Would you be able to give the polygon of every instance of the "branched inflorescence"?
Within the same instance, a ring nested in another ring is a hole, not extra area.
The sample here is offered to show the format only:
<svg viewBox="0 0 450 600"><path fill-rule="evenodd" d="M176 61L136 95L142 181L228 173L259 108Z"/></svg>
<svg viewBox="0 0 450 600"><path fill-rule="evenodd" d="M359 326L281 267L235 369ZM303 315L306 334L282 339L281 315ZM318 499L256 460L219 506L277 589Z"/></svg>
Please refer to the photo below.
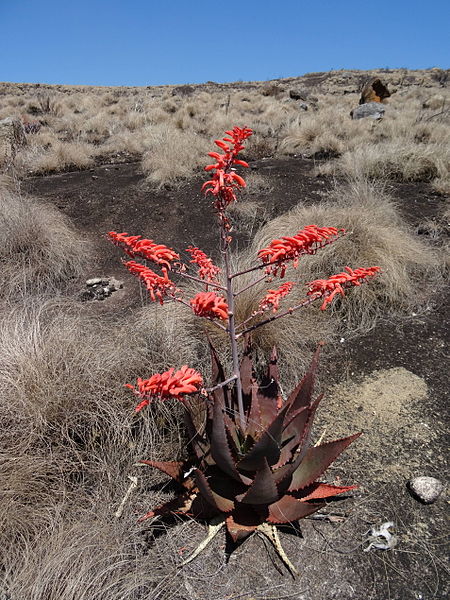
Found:
<svg viewBox="0 0 450 600"><path fill-rule="evenodd" d="M293 236L272 240L268 247L259 250L258 256L264 264L268 265L266 269L266 273L276 275L280 269L280 277L283 278L290 260L295 269L298 265L298 259L301 255L308 254L315 254L318 250L326 245L335 241L339 235L346 233L344 229L338 229L334 227L319 227L315 225L309 225Z"/></svg>
<svg viewBox="0 0 450 600"><path fill-rule="evenodd" d="M183 399L186 394L191 394L200 391L203 381L201 374L184 364L177 372L173 367L162 374L156 373L148 379L137 378L136 386L127 383L126 386L134 391L136 395L143 399L141 403L135 408L136 412L140 411L144 407L151 403L154 398L161 400L172 398Z"/></svg>
<svg viewBox="0 0 450 600"><path fill-rule="evenodd" d="M198 276L203 280L208 283L217 282L217 276L221 273L221 269L215 265L214 265L212 261L203 251L196 247L191 246L186 249L191 255L192 260L189 262L196 264L198 267Z"/></svg>
<svg viewBox="0 0 450 600"><path fill-rule="evenodd" d="M320 310L325 310L337 294L345 296L344 287L359 286L366 279L374 276L381 271L380 267L361 268L353 270L347 266L346 271L335 275L327 279L320 279L312 281L308 284L309 290L306 294L310 296L314 295L318 298L322 297L325 298Z"/></svg>

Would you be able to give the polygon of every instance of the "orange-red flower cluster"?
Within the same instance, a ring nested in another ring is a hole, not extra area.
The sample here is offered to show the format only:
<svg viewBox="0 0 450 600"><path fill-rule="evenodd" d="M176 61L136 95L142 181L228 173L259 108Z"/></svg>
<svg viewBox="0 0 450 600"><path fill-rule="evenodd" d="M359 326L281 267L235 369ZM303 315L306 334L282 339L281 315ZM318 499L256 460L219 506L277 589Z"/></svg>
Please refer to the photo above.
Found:
<svg viewBox="0 0 450 600"><path fill-rule="evenodd" d="M324 301L320 310L325 310L328 304L330 304L335 296L338 294L345 296L344 288L351 286L359 286L364 279L374 276L381 271L380 267L376 266L368 268L361 268L353 270L349 267L345 267L346 272L342 272L333 276L328 279L321 279L313 281L308 284L309 288L307 295L311 296L317 294L317 297L324 297Z"/></svg>
<svg viewBox="0 0 450 600"><path fill-rule="evenodd" d="M153 398L163 399L172 398L180 399L186 394L190 394L198 392L203 384L203 380L201 374L184 364L177 372L173 367L162 374L157 373L148 379L144 379L138 378L136 386L129 384L125 384L144 400L136 407L136 413L144 407L151 403Z"/></svg>
<svg viewBox="0 0 450 600"><path fill-rule="evenodd" d="M274 290L268 290L268 293L264 297L259 304L259 310L262 311L266 310L272 307L274 313L278 310L280 301L282 298L289 294L292 289L294 285L294 282L286 282L278 288Z"/></svg>
<svg viewBox="0 0 450 600"><path fill-rule="evenodd" d="M196 247L191 246L186 249L191 255L192 259L190 262L198 265L198 276L207 282L217 282L217 275L221 272L220 268L214 265L212 261L203 251Z"/></svg>
<svg viewBox="0 0 450 600"><path fill-rule="evenodd" d="M293 267L297 267L299 256L305 254L315 254L318 249L336 240L340 233L345 233L345 230L332 227L319 227L315 225L309 225L292 237L283 237L279 239L272 240L269 246L258 251L258 256L264 264L272 265L267 268L265 272L275 275L280 269L280 277L283 278L287 267L286 261L294 260Z"/></svg>
<svg viewBox="0 0 450 600"><path fill-rule="evenodd" d="M194 312L197 316L212 318L218 318L224 320L228 319L228 306L224 298L218 295L214 292L199 292L194 298L190 300L190 304Z"/></svg>
<svg viewBox="0 0 450 600"><path fill-rule="evenodd" d="M216 208L222 209L232 202L236 200L235 188L247 186L244 179L232 170L233 165L237 165L248 167L248 163L235 157L244 147L242 142L252 135L253 131L245 127L243 128L235 127L225 133L230 137L225 137L221 140L215 140L215 144L225 153L211 152L207 154L217 162L205 167L205 171L215 171L210 181L203 184L202 189L206 193L211 193L215 196L220 198L216 204Z"/></svg>
<svg viewBox="0 0 450 600"><path fill-rule="evenodd" d="M143 238L139 235L131 236L126 233L119 233L112 231L107 233L112 242L121 248L132 258L138 256L152 261L159 265L163 265L170 270L170 262L179 259L179 255L165 245L153 243L153 240Z"/></svg>
<svg viewBox="0 0 450 600"><path fill-rule="evenodd" d="M173 295L177 290L175 284L168 277L167 268L162 267L163 276L160 276L148 267L134 261L128 261L124 263L126 268L144 282L150 294L152 301L156 301L157 298L160 304L163 305L163 298L169 294Z"/></svg>

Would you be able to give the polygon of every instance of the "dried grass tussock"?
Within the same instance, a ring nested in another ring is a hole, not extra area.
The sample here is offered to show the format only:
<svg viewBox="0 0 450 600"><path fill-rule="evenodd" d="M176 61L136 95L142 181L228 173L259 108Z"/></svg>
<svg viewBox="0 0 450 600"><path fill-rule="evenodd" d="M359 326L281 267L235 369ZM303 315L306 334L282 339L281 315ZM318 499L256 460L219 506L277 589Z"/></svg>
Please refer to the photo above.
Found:
<svg viewBox="0 0 450 600"><path fill-rule="evenodd" d="M89 244L80 234L76 232L66 218L51 205L42 203L29 198L23 198L17 193L0 187L0 235L3 241L0 253L0 296L25 296L29 294L53 294L69 284L71 280L79 276L87 263L89 252Z"/></svg>
<svg viewBox="0 0 450 600"><path fill-rule="evenodd" d="M441 283L442 259L429 245L417 238L405 223L392 200L380 186L363 179L354 179L345 184L338 184L328 198L321 203L307 206L300 203L294 209L274 219L257 232L250 247L235 259L240 269L247 269L259 249L268 245L271 240L284 234L291 235L311 223L321 226L335 225L347 229L348 235L323 249L314 256L302 256L297 270L289 269L284 279L298 283L290 295L286 308L305 297L307 282L341 272L345 266L366 265L382 266L383 276L368 285L363 285L342 302L336 302L332 308L322 312L316 304L263 328L261 335L255 332L256 342L267 352L276 339L284 360L292 361L292 367L301 372L310 346L321 338L337 334L346 337L371 330L379 317L412 309L422 303L432 288ZM237 302L238 319L247 318L260 298L265 287L260 285L239 296ZM279 284L274 280L273 288Z"/></svg>
<svg viewBox="0 0 450 600"><path fill-rule="evenodd" d="M152 589L158 599L159 580L165 580L163 598L170 598L167 572L154 549L149 556L146 544L138 540L132 526L136 517L129 513L123 524L114 521L112 512L120 503L133 462L142 456L163 459L165 455L180 451L184 444L177 422L177 406L156 405L145 420L135 418L132 398L122 383L135 380L136 376L157 371L168 364L195 361L200 354L183 315L176 313L177 307L169 306L156 310L144 309L123 322L104 322L85 316L80 305L68 300L47 300L35 297L14 309L3 308L0 316L0 424L3 432L0 471L2 483L2 509L0 519L0 562L5 566L2 576L11 598L141 598L144 590ZM146 509L148 493L137 503Z"/></svg>

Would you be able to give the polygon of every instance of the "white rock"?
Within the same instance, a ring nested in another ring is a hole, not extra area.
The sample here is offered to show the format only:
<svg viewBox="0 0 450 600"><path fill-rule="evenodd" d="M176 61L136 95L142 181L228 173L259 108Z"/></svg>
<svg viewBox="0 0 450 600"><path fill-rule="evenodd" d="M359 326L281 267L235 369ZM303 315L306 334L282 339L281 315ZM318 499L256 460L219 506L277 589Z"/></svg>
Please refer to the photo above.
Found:
<svg viewBox="0 0 450 600"><path fill-rule="evenodd" d="M408 487L413 496L417 499L426 504L430 504L436 501L441 494L444 488L443 483L439 480L433 477L421 476L413 479L408 482Z"/></svg>
<svg viewBox="0 0 450 600"><path fill-rule="evenodd" d="M94 278L92 278L87 280L86 283L87 286L92 286L97 285L102 283L102 279L98 277Z"/></svg>

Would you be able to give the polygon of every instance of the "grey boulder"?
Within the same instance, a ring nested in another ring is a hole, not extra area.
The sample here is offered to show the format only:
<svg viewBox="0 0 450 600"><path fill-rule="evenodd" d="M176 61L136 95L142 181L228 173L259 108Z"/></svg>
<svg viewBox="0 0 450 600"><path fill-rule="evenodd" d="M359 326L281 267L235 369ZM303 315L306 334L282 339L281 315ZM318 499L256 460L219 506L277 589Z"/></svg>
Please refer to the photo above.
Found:
<svg viewBox="0 0 450 600"><path fill-rule="evenodd" d="M350 115L354 120L357 119L366 118L379 119L383 118L385 110L384 106L378 102L370 102L360 105L351 111Z"/></svg>

